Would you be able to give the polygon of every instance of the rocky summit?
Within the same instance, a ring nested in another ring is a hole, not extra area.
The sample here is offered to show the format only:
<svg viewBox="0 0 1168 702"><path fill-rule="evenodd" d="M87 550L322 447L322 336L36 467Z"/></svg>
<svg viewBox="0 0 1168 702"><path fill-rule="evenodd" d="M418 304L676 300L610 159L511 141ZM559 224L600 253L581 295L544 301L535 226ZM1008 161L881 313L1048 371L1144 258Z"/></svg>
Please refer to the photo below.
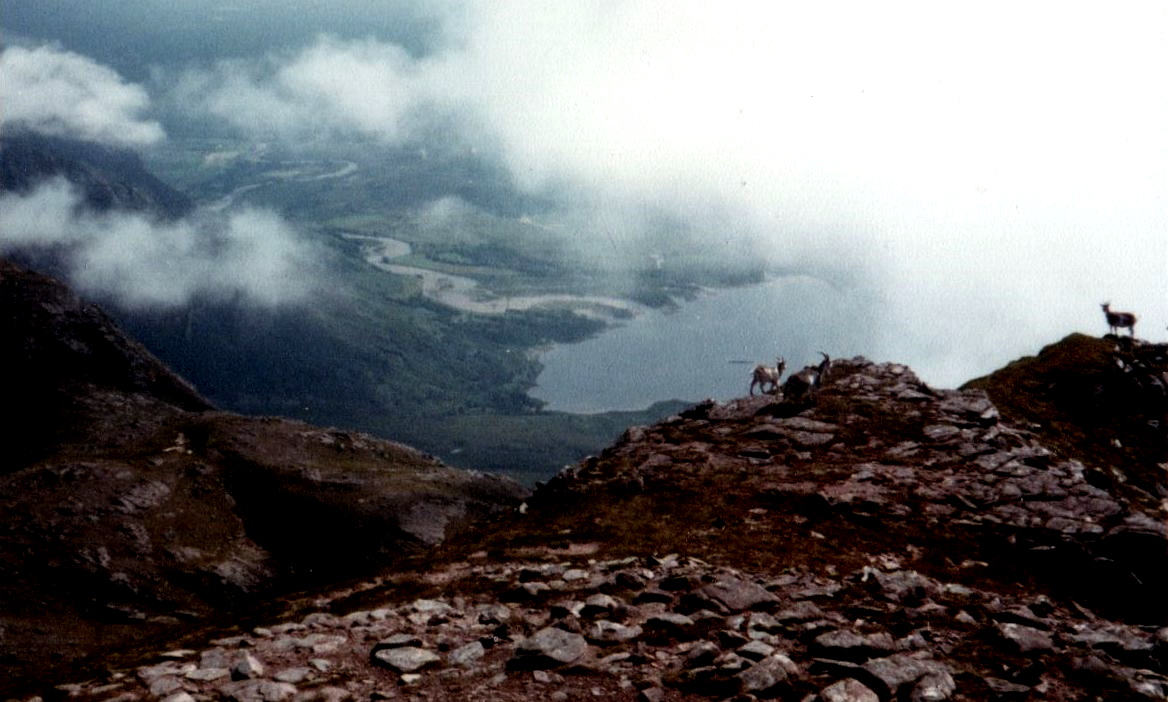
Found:
<svg viewBox="0 0 1168 702"><path fill-rule="evenodd" d="M856 358L832 364L815 395L794 401L775 395L703 402L655 426L630 428L613 447L553 477L516 509L497 513L390 573L316 591L263 621L240 614L235 625L175 647L160 646L80 680L47 680L35 695L82 700L273 700L794 700L809 702L871 702L943 700L1168 700L1168 539L1165 446L1139 447L1161 460L1125 481L1123 463L1100 468L1098 456L1073 456L1074 440L1051 448L1033 417L1006 416L983 389L939 390L926 386L905 366ZM1109 364L1133 350L1108 339L1073 339L1067 343L1090 344ZM1164 398L1145 407L1140 422L1164 421ZM1168 369L1153 359L1142 372L1155 379ZM1057 427L1065 439L1077 431L1068 419Z"/></svg>

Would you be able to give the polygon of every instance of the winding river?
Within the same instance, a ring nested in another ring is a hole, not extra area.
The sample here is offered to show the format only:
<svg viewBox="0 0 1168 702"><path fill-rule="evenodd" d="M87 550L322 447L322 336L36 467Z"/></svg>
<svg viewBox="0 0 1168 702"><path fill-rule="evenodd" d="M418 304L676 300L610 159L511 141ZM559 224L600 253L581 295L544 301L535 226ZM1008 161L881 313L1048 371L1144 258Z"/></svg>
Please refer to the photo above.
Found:
<svg viewBox="0 0 1168 702"><path fill-rule="evenodd" d="M675 399L695 401L705 398L725 400L747 393L752 366L763 361L771 365L779 354L787 358L789 371L817 361L820 347L835 355L850 353L866 323L862 305L857 305L848 294L809 276L790 276L744 287L712 289L669 310L651 309L619 298L554 294L500 298L469 278L393 262L412 252L409 243L388 237L345 235L361 244L364 259L371 265L393 274L415 276L421 280L423 294L441 304L477 314L493 314L542 306L562 306L612 323L606 331L583 342L557 345L539 355L544 368L530 394L550 410L580 413L643 409L657 400Z"/></svg>
<svg viewBox="0 0 1168 702"><path fill-rule="evenodd" d="M562 294L544 294L500 297L484 288L474 279L418 267L398 264L393 262L411 253L410 243L387 237L346 234L346 239L360 242L364 261L381 270L398 275L412 276L420 279L423 295L444 305L463 311L480 314L501 314L510 310L525 310L537 307L566 307L582 315L607 320L642 312L645 308L633 302L612 297Z"/></svg>
<svg viewBox="0 0 1168 702"><path fill-rule="evenodd" d="M389 237L348 234L344 237L359 244L366 263L389 273L418 278L422 294L436 302L469 313L493 315L539 307L563 308L611 323L605 332L579 343L554 346L539 355L544 368L530 394L551 410L581 413L643 409L657 400L676 399L696 401L707 397L724 400L746 394L753 366L761 361L771 365L778 354L787 358L789 371L817 361L820 347L838 356L849 353L870 322L864 306L820 280L805 276L789 276L750 286L711 290L668 311L653 309L615 297L558 294L498 296L471 278L404 264L401 259L411 254L411 244ZM226 209L245 193L274 180L314 180L347 177L359 169L354 162L340 161L293 165L265 173L263 182L242 185L212 205L212 209Z"/></svg>

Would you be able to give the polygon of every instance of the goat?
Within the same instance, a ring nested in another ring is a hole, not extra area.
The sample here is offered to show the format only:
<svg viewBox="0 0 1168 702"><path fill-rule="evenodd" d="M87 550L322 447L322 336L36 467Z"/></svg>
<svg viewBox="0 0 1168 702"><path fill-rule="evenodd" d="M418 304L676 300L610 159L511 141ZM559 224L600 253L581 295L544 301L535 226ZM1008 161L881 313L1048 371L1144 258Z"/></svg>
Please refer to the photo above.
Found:
<svg viewBox="0 0 1168 702"><path fill-rule="evenodd" d="M1110 333L1117 335L1119 334L1119 329L1128 328L1133 339L1134 337L1134 328L1137 318L1135 314L1127 312L1112 312L1110 309L1110 303L1108 302L1101 305L1108 324Z"/></svg>
<svg viewBox="0 0 1168 702"><path fill-rule="evenodd" d="M785 370L786 365L785 358L777 357L775 367L769 367L761 364L755 367L752 372L752 378L749 392L753 397L756 385L762 393L775 393L779 388L779 381ZM768 384L770 389L765 388Z"/></svg>
<svg viewBox="0 0 1168 702"><path fill-rule="evenodd" d="M791 400L798 401L807 398L813 398L830 368L831 360L827 354L821 351L824 360L816 367L808 367L790 376L783 386L783 392L785 397Z"/></svg>

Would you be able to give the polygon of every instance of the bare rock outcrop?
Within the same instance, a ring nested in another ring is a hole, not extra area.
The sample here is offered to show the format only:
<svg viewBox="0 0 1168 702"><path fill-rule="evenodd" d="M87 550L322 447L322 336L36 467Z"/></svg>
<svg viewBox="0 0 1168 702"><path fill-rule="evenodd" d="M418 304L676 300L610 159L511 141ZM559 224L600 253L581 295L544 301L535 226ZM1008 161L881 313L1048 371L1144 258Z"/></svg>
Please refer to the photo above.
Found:
<svg viewBox="0 0 1168 702"><path fill-rule="evenodd" d="M53 454L9 474L1 492L15 501L0 525L6 576L31 553L52 553L35 576L78 583L107 622L88 631L109 637L120 627L171 627L189 634L182 646L139 651L73 682L49 671L47 684L21 694L97 701L495 699L852 701L1166 699L1168 689L1168 530L1159 496L1168 496L1163 467L1083 455L1065 423L1057 435L991 400L992 389L935 390L904 366L857 359L835 361L814 395L794 402L773 396L700 403L654 426L632 428L608 450L556 475L514 510L519 495L505 480L451 471L422 453L370 437L289 422L175 408L161 425L143 424L132 456L99 452ZM237 606L289 574L314 590L264 611ZM54 619L8 620L0 643L36 641L30 632ZM69 605L51 591L9 589L4 603ZM190 593L233 592L205 610L179 608ZM336 576L380 563L396 569L336 586ZM196 631L216 610L234 615L210 634ZM85 641L58 636L56 656L75 654ZM473 532L457 528L476 518L487 519Z"/></svg>
<svg viewBox="0 0 1168 702"><path fill-rule="evenodd" d="M929 389L904 366L840 360L812 404L793 406L769 397L703 404L656 426L635 428L605 453L564 472L536 491L524 509L494 519L487 534L454 538L441 561L427 561L421 569L316 598L313 612L208 643L213 649L249 653L266 671L245 687L224 678L224 659L193 650L175 653L65 689L79 700L113 695L128 701L186 694L193 699L376 699L621 700L786 699L811 701L1164 699L1168 694L1168 632L1155 575L1167 566L1163 520L1139 501L1092 483L1082 464L1046 447L1031 430L1007 422L983 392Z"/></svg>
<svg viewBox="0 0 1168 702"><path fill-rule="evenodd" d="M0 476L0 687L51 673L44 666L63 665L234 617L280 594L378 572L426 551L466 526L499 510L511 510L528 491L502 477L452 469L420 451L375 437L274 418L250 418L216 411L189 385L120 331L101 310L80 300L60 283L0 260L0 314L6 321L0 341L0 363L11 376L3 397L5 418Z"/></svg>

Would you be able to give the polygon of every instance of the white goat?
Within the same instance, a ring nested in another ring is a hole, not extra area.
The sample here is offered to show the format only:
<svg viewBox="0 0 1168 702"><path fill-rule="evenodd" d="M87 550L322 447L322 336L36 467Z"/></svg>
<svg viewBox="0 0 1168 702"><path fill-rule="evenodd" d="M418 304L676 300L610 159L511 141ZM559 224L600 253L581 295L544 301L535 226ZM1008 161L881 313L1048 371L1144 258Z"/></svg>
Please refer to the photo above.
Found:
<svg viewBox="0 0 1168 702"><path fill-rule="evenodd" d="M783 393L787 399L797 401L807 398L813 398L830 368L831 360L827 354L821 351L824 360L816 367L808 367L790 376L783 386Z"/></svg>
<svg viewBox="0 0 1168 702"><path fill-rule="evenodd" d="M1101 305L1108 324L1110 333L1118 335L1119 329L1128 328L1132 337L1134 338L1134 329L1137 319L1135 314L1128 312L1112 312L1110 309L1110 302Z"/></svg>
<svg viewBox="0 0 1168 702"><path fill-rule="evenodd" d="M775 367L764 366L760 364L753 369L749 392L753 397L756 385L762 393L773 393L779 389L779 381L785 370L786 364L784 357L777 357ZM769 389L764 387L769 385Z"/></svg>

